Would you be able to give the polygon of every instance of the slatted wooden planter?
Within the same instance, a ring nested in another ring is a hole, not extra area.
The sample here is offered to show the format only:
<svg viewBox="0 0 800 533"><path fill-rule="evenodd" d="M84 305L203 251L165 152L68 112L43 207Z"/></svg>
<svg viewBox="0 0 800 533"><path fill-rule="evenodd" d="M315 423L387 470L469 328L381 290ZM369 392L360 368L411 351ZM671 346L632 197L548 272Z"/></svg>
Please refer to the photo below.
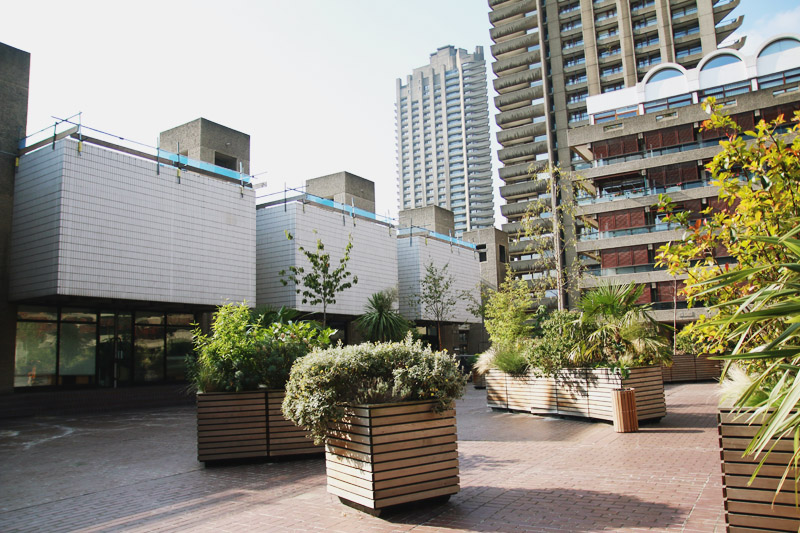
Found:
<svg viewBox="0 0 800 533"><path fill-rule="evenodd" d="M718 416L723 480L723 490L727 524L729 532L765 532L769 531L796 532L800 529L800 510L795 506L794 477L797 473L796 469L791 470L774 504L772 504L779 481L791 456L792 446L792 439L781 439L776 446L752 484L748 487L748 482L762 456L742 458L742 453L759 428L759 424L748 425L744 417L737 417L728 409L720 409Z"/></svg>
<svg viewBox="0 0 800 533"><path fill-rule="evenodd" d="M662 374L664 383L675 382L689 382L711 380L716 380L720 379L721 369L720 361L709 360L708 355L677 354L673 356L673 362L671 366L662 366Z"/></svg>
<svg viewBox="0 0 800 533"><path fill-rule="evenodd" d="M482 374L475 370L472 370L472 377L473 385L475 389L486 389L486 379L484 374Z"/></svg>
<svg viewBox="0 0 800 533"><path fill-rule="evenodd" d="M612 390L622 388L635 388L638 420L656 419L667 415L661 370L658 366L632 368L625 379L610 369L566 369L558 372L556 377L536 377L532 374L525 378L516 378L494 369L487 373L487 405L493 408L527 411L536 414L551 414L583 417L612 421L613 417Z"/></svg>
<svg viewBox="0 0 800 533"><path fill-rule="evenodd" d="M285 419L280 411L280 405L283 399L284 391L254 391L247 392L197 393L197 416L198 460L202 462L236 459L259 458L315 453L320 454L324 451L321 446L314 446L312 441L306 437L307 432Z"/></svg>
<svg viewBox="0 0 800 533"><path fill-rule="evenodd" d="M330 429L326 441L326 460L328 492L338 496L344 503L377 515L384 508L416 501L447 497L459 491L458 463L455 409L439 413L433 412L434 402L408 402L392 404L360 405L348 407L343 421Z"/></svg>

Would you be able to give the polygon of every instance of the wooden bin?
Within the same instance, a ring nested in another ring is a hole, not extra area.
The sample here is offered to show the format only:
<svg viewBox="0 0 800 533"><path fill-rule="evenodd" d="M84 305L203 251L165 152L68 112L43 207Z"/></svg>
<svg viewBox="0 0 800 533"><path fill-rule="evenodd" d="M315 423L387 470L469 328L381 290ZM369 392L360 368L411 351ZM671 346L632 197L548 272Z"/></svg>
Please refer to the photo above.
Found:
<svg viewBox="0 0 800 533"><path fill-rule="evenodd" d="M637 415L635 389L631 388L612 389L611 394L613 409L613 422L614 430L619 433L634 432L638 431L638 419Z"/></svg>
<svg viewBox="0 0 800 533"><path fill-rule="evenodd" d="M219 460L268 457L266 391L253 391L251 392L218 392L197 394L197 426L198 460L202 462Z"/></svg>
<svg viewBox="0 0 800 533"><path fill-rule="evenodd" d="M288 456L323 453L323 447L314 445L306 430L299 428L283 417L280 406L286 393L282 390L262 390L260 391L207 393L197 393L197 420L198 460L202 462L223 460Z"/></svg>
<svg viewBox="0 0 800 533"><path fill-rule="evenodd" d="M710 380L719 380L721 372L720 361L710 360L707 355L702 354L696 356L692 354L674 354L671 367L662 366L663 382L688 382Z"/></svg>
<svg viewBox="0 0 800 533"><path fill-rule="evenodd" d="M475 389L486 389L486 378L484 374L480 373L476 370L472 370L472 377L473 385Z"/></svg>
<svg viewBox="0 0 800 533"><path fill-rule="evenodd" d="M328 492L337 496L345 503L373 514L378 514L384 508L416 501L447 497L459 491L459 479L455 409L439 413L433 412L434 402L407 402L392 404L358 405L347 407L343 421L331 429L326 440L326 460Z"/></svg>
<svg viewBox="0 0 800 533"><path fill-rule="evenodd" d="M268 419L268 457L292 456L324 453L324 447L320 445L315 445L307 430L299 427L284 417L281 408L285 395L285 390L268 390L267 395Z"/></svg>
<svg viewBox="0 0 800 533"><path fill-rule="evenodd" d="M746 485L763 455L742 457L743 452L760 427L758 421L749 426L745 416L735 416L730 409L720 409L718 415L725 514L728 531L733 532L797 532L800 528L800 509L795 506L794 479L798 471L792 468L774 504L775 492L791 455L793 446L791 438L784 438L779 441L751 485Z"/></svg>

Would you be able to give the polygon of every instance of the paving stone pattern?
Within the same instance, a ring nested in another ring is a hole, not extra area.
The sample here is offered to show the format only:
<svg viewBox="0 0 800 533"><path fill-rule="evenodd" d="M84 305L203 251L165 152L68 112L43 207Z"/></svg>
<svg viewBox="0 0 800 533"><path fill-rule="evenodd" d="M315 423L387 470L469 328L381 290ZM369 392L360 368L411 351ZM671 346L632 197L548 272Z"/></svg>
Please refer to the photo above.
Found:
<svg viewBox="0 0 800 533"><path fill-rule="evenodd" d="M185 407L111 414L0 420L0 532L44 531L282 531L451 532L460 530L493 532L542 531L725 531L715 416L717 402L714 384L667 385L668 416L657 423L643 425L638 433L616 434L610 424L490 411L485 406L485 392L468 387L467 397L457 405L462 490L444 505L412 505L375 518L350 509L326 492L324 462L319 458L205 467L196 461L194 409Z"/></svg>

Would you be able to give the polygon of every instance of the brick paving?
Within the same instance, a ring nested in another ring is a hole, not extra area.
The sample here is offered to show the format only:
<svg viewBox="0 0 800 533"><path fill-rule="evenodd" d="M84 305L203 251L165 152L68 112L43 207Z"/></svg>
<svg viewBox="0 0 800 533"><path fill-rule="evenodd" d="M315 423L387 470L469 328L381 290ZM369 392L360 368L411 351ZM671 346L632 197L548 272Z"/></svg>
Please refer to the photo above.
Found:
<svg viewBox="0 0 800 533"><path fill-rule="evenodd" d="M194 409L183 407L111 414L0 420L0 532L46 531L225 531L453 532L458 531L512 532L523 531L672 531L703 532L724 531L724 523L715 412L717 402L714 384L667 385L668 415L658 423L643 425L637 434L616 434L610 424L491 411L485 407L485 392L468 387L467 396L457 404L461 477L461 492L442 505L411 505L376 518L348 508L326 492L324 461L319 458L205 467L196 461Z"/></svg>

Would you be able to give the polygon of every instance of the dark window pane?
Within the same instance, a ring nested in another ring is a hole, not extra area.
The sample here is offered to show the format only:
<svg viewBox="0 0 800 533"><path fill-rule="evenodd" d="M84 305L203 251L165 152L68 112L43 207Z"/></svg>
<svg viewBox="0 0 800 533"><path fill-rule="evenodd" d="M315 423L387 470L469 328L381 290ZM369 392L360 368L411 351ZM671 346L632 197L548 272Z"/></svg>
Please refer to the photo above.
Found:
<svg viewBox="0 0 800 533"><path fill-rule="evenodd" d="M136 315L136 325L164 325L164 317L163 313L137 312Z"/></svg>
<svg viewBox="0 0 800 533"><path fill-rule="evenodd" d="M95 365L97 330L96 324L62 323L61 328L59 365L59 383L66 385L88 385L95 383Z"/></svg>
<svg viewBox="0 0 800 533"><path fill-rule="evenodd" d="M167 314L167 324L171 326L190 326L194 321L194 314Z"/></svg>
<svg viewBox="0 0 800 533"><path fill-rule="evenodd" d="M187 355L193 353L192 330L188 328L169 328L167 335L167 363L166 376L167 380L182 381L186 379L185 372L185 360Z"/></svg>
<svg viewBox="0 0 800 533"><path fill-rule="evenodd" d="M15 386L19 387L51 385L55 384L56 362L57 323L18 322L16 339Z"/></svg>
<svg viewBox="0 0 800 533"><path fill-rule="evenodd" d="M19 320L50 320L54 321L57 320L57 309L53 307L22 306L21 306L19 306L17 316Z"/></svg>
<svg viewBox="0 0 800 533"><path fill-rule="evenodd" d="M90 310L74 309L62 309L61 316L62 321L72 322L93 323L97 321L97 317L96 312Z"/></svg>
<svg viewBox="0 0 800 533"><path fill-rule="evenodd" d="M139 325L139 315L137 314L137 325L135 329L135 355L134 353L135 367L134 374L136 382L151 382L164 380L164 327L159 325Z"/></svg>

